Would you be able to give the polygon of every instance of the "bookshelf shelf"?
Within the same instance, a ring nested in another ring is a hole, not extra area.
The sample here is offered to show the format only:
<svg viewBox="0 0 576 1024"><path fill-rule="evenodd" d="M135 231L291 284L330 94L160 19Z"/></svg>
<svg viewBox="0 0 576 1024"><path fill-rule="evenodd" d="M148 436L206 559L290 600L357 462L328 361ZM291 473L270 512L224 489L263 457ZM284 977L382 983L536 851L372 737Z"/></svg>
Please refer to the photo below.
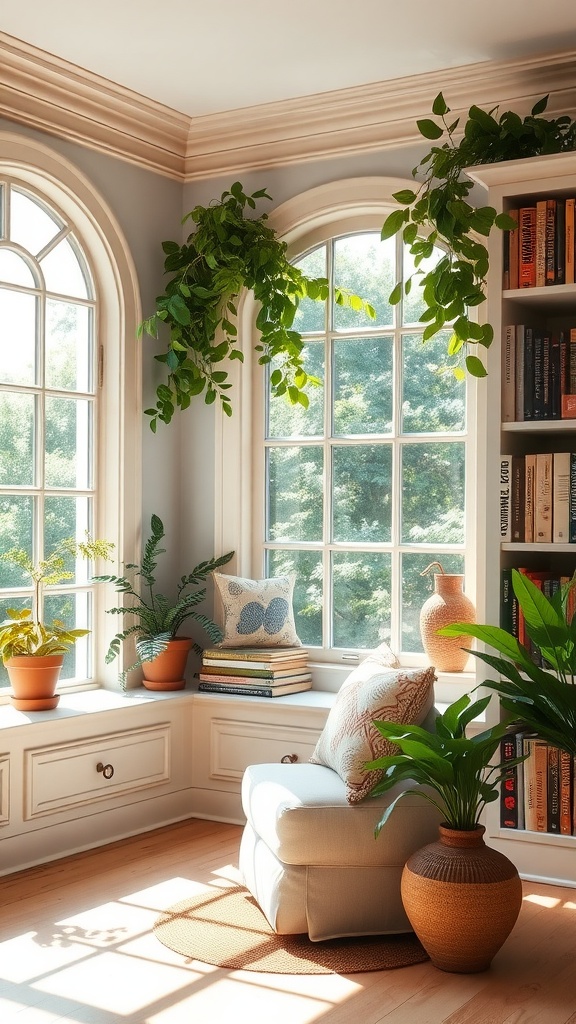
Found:
<svg viewBox="0 0 576 1024"><path fill-rule="evenodd" d="M571 576L576 569L576 543L502 543L500 477L494 470L501 458L576 451L576 420L564 418L534 418L504 422L503 391L506 396L506 420L518 413L518 394L510 405L510 359L506 362L503 354L518 337L518 326L523 339L528 326L539 332L557 336L563 329L567 338L576 326L576 283L503 289L502 282L511 275L512 257L505 263L503 242L508 236L494 230L489 240L490 263L486 319L493 325L495 341L488 353L486 387L479 387L479 422L482 427L478 466L478 494L485 497L479 504L477 554L478 570L477 621L498 624L502 607L501 582L503 569L527 567L529 571L553 572L555 576ZM556 200L556 209L565 212L565 199L576 197L576 153L508 162L470 169L470 177L487 190L486 203L499 212L546 205L543 200ZM488 842L511 858L525 878L576 886L576 835L502 827L498 803L488 806L485 820ZM499 702L494 694L485 714L488 726L499 718ZM477 683L489 678L491 669L479 662L477 668ZM554 259L564 250L553 247ZM576 810L572 832L576 832Z"/></svg>

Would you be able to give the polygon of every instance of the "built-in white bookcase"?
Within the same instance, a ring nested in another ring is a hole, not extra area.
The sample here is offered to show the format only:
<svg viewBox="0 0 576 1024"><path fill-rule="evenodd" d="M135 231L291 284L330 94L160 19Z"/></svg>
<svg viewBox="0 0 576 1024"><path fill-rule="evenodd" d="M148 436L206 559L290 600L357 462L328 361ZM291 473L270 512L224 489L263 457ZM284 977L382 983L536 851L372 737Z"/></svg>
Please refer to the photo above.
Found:
<svg viewBox="0 0 576 1024"><path fill-rule="evenodd" d="M479 622L498 624L500 612L500 570L504 567L552 568L564 575L571 575L576 567L576 544L523 544L501 543L499 527L499 475L500 455L535 452L576 451L576 420L554 420L501 423L501 360L503 329L509 324L532 322L550 327L576 325L576 285L570 284L503 291L503 233L494 228L489 241L490 264L486 318L494 327L494 341L488 353L488 377L479 385L478 524L477 617ZM484 202L500 211L529 205L538 199L551 198L563 199L576 194L576 152L476 167L469 170L469 177L488 191ZM501 828L498 802L486 809L487 842L507 855L525 878L576 885L576 837ZM489 725L498 719L498 699L494 693L487 712ZM487 678L488 668L477 660L478 680Z"/></svg>

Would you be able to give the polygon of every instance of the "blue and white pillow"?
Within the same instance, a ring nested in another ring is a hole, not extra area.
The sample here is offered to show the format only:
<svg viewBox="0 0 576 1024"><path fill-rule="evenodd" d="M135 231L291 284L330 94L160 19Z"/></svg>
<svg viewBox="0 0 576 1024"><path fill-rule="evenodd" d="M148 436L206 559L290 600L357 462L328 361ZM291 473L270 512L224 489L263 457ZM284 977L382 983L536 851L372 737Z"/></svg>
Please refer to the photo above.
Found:
<svg viewBox="0 0 576 1024"><path fill-rule="evenodd" d="M295 629L293 606L294 577L289 576L254 580L213 572L213 576L217 594L220 599L222 610L221 622L224 635L220 647L249 647L302 646Z"/></svg>

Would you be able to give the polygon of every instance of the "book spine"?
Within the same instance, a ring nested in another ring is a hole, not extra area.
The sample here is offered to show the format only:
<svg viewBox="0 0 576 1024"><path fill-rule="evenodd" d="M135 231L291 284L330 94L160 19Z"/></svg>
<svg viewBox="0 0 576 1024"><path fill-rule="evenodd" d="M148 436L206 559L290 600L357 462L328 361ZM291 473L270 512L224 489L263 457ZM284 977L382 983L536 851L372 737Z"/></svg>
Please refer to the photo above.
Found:
<svg viewBox="0 0 576 1024"><path fill-rule="evenodd" d="M549 418L554 419L561 419L561 398L562 394L561 379L562 370L561 353L561 343L560 338L556 335L552 335L550 339L550 362L549 366L550 398Z"/></svg>
<svg viewBox="0 0 576 1024"><path fill-rule="evenodd" d="M570 457L569 505L569 543L576 543L576 454L571 452Z"/></svg>
<svg viewBox="0 0 576 1024"><path fill-rule="evenodd" d="M515 379L515 336L516 330L514 325L509 325L504 328L502 355L503 360L502 371L502 422L513 422L515 418L516 390Z"/></svg>
<svg viewBox="0 0 576 1024"><path fill-rule="evenodd" d="M275 679L269 676L260 677L252 676L240 676L228 674L224 672L220 674L209 674L202 671L198 674L198 678L201 682L210 683L222 683L228 685L241 686L244 688L247 686L253 687L263 686L272 688L276 686L289 685L294 683L311 681L311 673L305 673L298 675L293 675L283 676Z"/></svg>
<svg viewBox="0 0 576 1024"><path fill-rule="evenodd" d="M308 650L302 647L268 648L255 649L223 648L208 649L203 650L203 658L213 660L227 660L259 662L265 661L274 663L307 658Z"/></svg>
<svg viewBox="0 0 576 1024"><path fill-rule="evenodd" d="M524 533L524 542L529 543L534 542L534 512L535 488L536 456L528 453L525 457L525 495L524 508L525 512L524 523L525 528Z"/></svg>
<svg viewBox="0 0 576 1024"><path fill-rule="evenodd" d="M259 669L246 666L241 668L236 667L232 668L221 665L214 665L202 664L201 673L211 677L221 674L225 674L227 678L233 679L240 678L274 680L301 675L309 676L308 665L301 668L275 670L267 669Z"/></svg>
<svg viewBox="0 0 576 1024"><path fill-rule="evenodd" d="M559 752L558 748L548 744L547 753L547 831L551 833L560 834L560 765Z"/></svg>
<svg viewBox="0 0 576 1024"><path fill-rule="evenodd" d="M525 329L524 325L516 325L515 352L515 390L516 394L515 405L515 420L519 422L524 421L524 347Z"/></svg>
<svg viewBox="0 0 576 1024"><path fill-rule="evenodd" d="M508 240L509 257L508 261L509 267L509 282L508 287L511 289L518 289L519 285L519 229L518 225L519 217L519 213L518 209L512 209L508 211L510 217L515 220L517 225L515 229L507 232Z"/></svg>
<svg viewBox="0 0 576 1024"><path fill-rule="evenodd" d="M523 420L534 420L534 337L532 328L526 325L524 333L524 411Z"/></svg>
<svg viewBox="0 0 576 1024"><path fill-rule="evenodd" d="M518 810L518 829L525 829L524 792L524 762L522 761L517 764L517 768ZM515 734L515 754L516 758L520 758L524 756L524 733L520 731Z"/></svg>
<svg viewBox="0 0 576 1024"><path fill-rule="evenodd" d="M570 528L570 453L562 452L553 454L553 479L552 520L553 526L552 535L552 542L557 543L569 543Z"/></svg>
<svg viewBox="0 0 576 1024"><path fill-rule="evenodd" d="M547 205L546 200L539 200L536 205L536 231L535 254L535 283L536 287L544 287L546 282L546 242L547 220Z"/></svg>
<svg viewBox="0 0 576 1024"><path fill-rule="evenodd" d="M226 693L236 695L247 696L270 697L274 696L274 689L267 687L246 687L223 684L209 683L201 682L198 688L200 692L221 693Z"/></svg>
<svg viewBox="0 0 576 1024"><path fill-rule="evenodd" d="M500 461L499 503L500 513L500 542L509 542L512 536L511 525L511 480L512 456L508 456L502 455Z"/></svg>
<svg viewBox="0 0 576 1024"><path fill-rule="evenodd" d="M547 752L548 744L544 741L538 739L534 741L535 755L535 785L536 817L536 831L541 832L547 832L547 772L548 761Z"/></svg>
<svg viewBox="0 0 576 1024"><path fill-rule="evenodd" d="M512 586L511 568L504 567L501 571L501 592L500 615L500 626L513 636L513 602L514 594Z"/></svg>
<svg viewBox="0 0 576 1024"><path fill-rule="evenodd" d="M559 199L556 205L555 242L554 252L555 272L554 284L565 284L565 202Z"/></svg>
<svg viewBox="0 0 576 1024"><path fill-rule="evenodd" d="M524 207L519 210L519 288L535 287L536 282L536 207Z"/></svg>
<svg viewBox="0 0 576 1024"><path fill-rule="evenodd" d="M543 333L538 329L534 329L533 335L533 420L540 420L544 418L544 381L543 358L543 343L544 345Z"/></svg>
<svg viewBox="0 0 576 1024"><path fill-rule="evenodd" d="M565 284L575 283L575 248L574 244L575 232L575 206L576 202L575 198L568 198L565 202Z"/></svg>
<svg viewBox="0 0 576 1024"><path fill-rule="evenodd" d="M551 198L546 200L545 246L545 285L553 285L556 283L556 208L557 204L555 199Z"/></svg>
<svg viewBox="0 0 576 1024"><path fill-rule="evenodd" d="M569 332L568 363L568 393L573 395L576 394L576 328L571 328Z"/></svg>
<svg viewBox="0 0 576 1024"><path fill-rule="evenodd" d="M543 389L542 419L551 419L551 338L549 332L545 332L542 341L542 367Z"/></svg>
<svg viewBox="0 0 576 1024"><path fill-rule="evenodd" d="M503 772L501 781L500 800L500 827L518 829L518 794L516 765ZM516 752L514 735L502 737L500 748L500 759L503 764L516 758Z"/></svg>
<svg viewBox="0 0 576 1024"><path fill-rule="evenodd" d="M525 828L530 831L536 831L537 822L536 809L536 786L534 737L524 738L523 745L523 752L526 757L524 764L524 806Z"/></svg>
<svg viewBox="0 0 576 1024"><path fill-rule="evenodd" d="M573 781L572 760L572 756L565 751L560 751L559 757L560 765L560 833L564 835L572 835L572 805L573 801L572 790Z"/></svg>
<svg viewBox="0 0 576 1024"><path fill-rule="evenodd" d="M520 543L524 542L525 534L525 457L522 455L514 455L512 458L512 473L511 488L512 492L511 501L511 512L512 542L516 543Z"/></svg>
<svg viewBox="0 0 576 1024"><path fill-rule="evenodd" d="M534 513L534 538L537 543L552 543L552 453L541 453L536 456L535 494Z"/></svg>

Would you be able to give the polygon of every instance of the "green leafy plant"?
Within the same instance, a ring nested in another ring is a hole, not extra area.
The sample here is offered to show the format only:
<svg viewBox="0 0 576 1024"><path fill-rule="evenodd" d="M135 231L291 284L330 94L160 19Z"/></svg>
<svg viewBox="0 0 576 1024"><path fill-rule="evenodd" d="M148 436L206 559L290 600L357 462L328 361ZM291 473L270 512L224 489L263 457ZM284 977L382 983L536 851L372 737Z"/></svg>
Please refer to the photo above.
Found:
<svg viewBox="0 0 576 1024"><path fill-rule="evenodd" d="M222 632L219 626L209 618L195 609L206 597L206 588L190 590L206 580L211 572L230 561L234 552L199 563L189 574L182 576L177 586L175 599L171 600L157 590L155 574L159 556L166 552L160 545L165 535L163 523L159 517L153 514L151 518L151 533L145 544L141 564L125 563L126 575L103 575L93 577L94 581L113 584L117 592L131 599L132 603L106 610L111 614L119 614L135 620L125 629L115 635L110 644L105 660L109 664L119 655L122 643L130 637L135 637L138 659L120 674L120 680L124 686L128 673L165 651L170 640L175 638L182 624L191 617L205 630L214 645L222 639ZM197 654L202 654L202 649L195 641L192 646ZM137 586L138 576L142 582Z"/></svg>
<svg viewBox="0 0 576 1024"><path fill-rule="evenodd" d="M145 333L157 338L163 323L169 331L166 351L154 357L167 368L167 380L156 390L157 406L146 410L152 431L156 431L158 420L169 424L176 408L186 409L193 397L203 393L206 404L220 400L223 412L230 417L232 410L229 375L225 360L243 360L243 354L237 346L236 303L239 292L244 288L252 291L260 306L256 321L260 336L255 347L260 365L275 361L270 381L273 396L286 396L291 403L308 407L307 386L321 383L304 370L302 356L303 343L300 334L293 329L294 317L302 298L323 301L330 295L326 278L311 279L287 260L287 246L267 223L267 215L248 216L256 207L257 200L271 198L264 188L246 195L240 182L235 182L219 199L206 207L197 206L183 218L194 222L195 228L183 245L173 240L164 242L165 272L171 275L163 294L156 299L156 312L139 326L139 336ZM338 288L333 299L340 305L349 305L374 317L374 308L357 296Z"/></svg>
<svg viewBox="0 0 576 1024"><path fill-rule="evenodd" d="M15 656L28 655L37 657L51 655L63 654L80 638L88 634L88 629L68 629L63 621L56 619L49 623L39 621L39 612L42 605L42 593L45 588L74 578L74 574L67 566L69 558L80 556L88 560L109 559L114 546L108 541L87 539L81 543L70 537L62 540L51 554L35 563L24 549L14 548L0 554L0 558L19 567L32 581L34 589L31 609L7 609L7 619L0 623L0 655L4 662Z"/></svg>
<svg viewBox="0 0 576 1024"><path fill-rule="evenodd" d="M419 321L426 324L423 334L424 343L447 326L452 326L447 355L454 358L451 367L457 377L462 378L466 370L474 377L486 376L486 370L481 358L469 350L470 344L488 349L493 340L493 328L489 323L480 324L469 317L469 309L480 305L486 297L486 282L489 266L488 249L477 236L488 237L493 227L510 231L516 224L507 214L499 214L490 206L475 207L468 199L474 184L463 172L471 166L573 150L576 144L576 124L568 115L549 120L540 116L547 107L548 96L542 98L524 119L511 110L498 115L498 106L486 111L474 105L469 108L467 121L460 127L460 118L450 119L450 109L440 92L433 101L432 112L440 121L425 118L416 123L423 138L436 143L413 170L413 177L424 176L417 188L400 190L394 197L403 208L391 212L383 225L382 238L386 239L400 232L413 257L415 271L406 280L397 282L389 298L390 303L397 304L411 289L415 280L421 285L425 309ZM422 266L432 255L436 243L447 251L434 266Z"/></svg>
<svg viewBox="0 0 576 1024"><path fill-rule="evenodd" d="M549 598L526 576L513 568L512 586L525 621L527 634L547 667L536 665L529 650L504 628L488 625L464 623L451 624L437 631L444 636L472 636L498 652L500 656L475 650L470 652L498 673L498 678L483 681L482 685L499 693L501 706L514 721L536 733L551 744L576 756L576 617L571 619L568 611L569 593L576 584L576 576Z"/></svg>
<svg viewBox="0 0 576 1024"><path fill-rule="evenodd" d="M484 712L491 698L488 696L473 702L466 693L436 718L434 734L418 726L378 721L373 722L382 736L398 746L399 754L386 755L367 763L366 769L384 769L385 775L372 789L371 795L376 796L386 792L399 782L413 780L419 788L403 790L386 809L375 830L377 837L397 804L407 793L413 793L427 800L440 810L446 827L458 830L472 830L476 828L485 805L497 799L499 795L499 785L505 769L503 765L490 763L507 729L503 723L469 737L466 736L466 728L472 720ZM524 759L520 758L506 763L506 769Z"/></svg>

